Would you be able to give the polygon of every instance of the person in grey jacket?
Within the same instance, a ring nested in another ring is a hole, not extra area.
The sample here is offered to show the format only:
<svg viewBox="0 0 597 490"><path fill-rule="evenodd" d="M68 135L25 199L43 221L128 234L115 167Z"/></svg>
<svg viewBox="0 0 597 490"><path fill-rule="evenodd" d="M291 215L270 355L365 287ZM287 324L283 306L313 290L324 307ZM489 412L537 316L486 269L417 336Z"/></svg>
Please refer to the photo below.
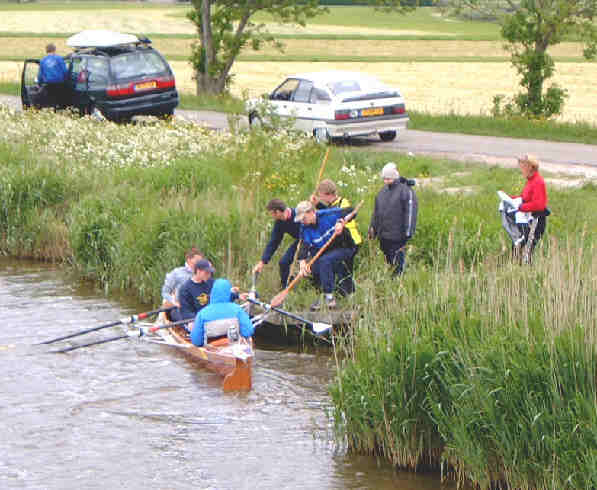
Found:
<svg viewBox="0 0 597 490"><path fill-rule="evenodd" d="M204 254L194 247L191 247L185 254L185 264L172 270L166 274L162 289L162 299L164 307L173 306L179 306L177 296L177 291L185 282L191 278L194 266L199 260L204 259ZM175 310L170 311L170 319L174 321L179 319Z"/></svg>
<svg viewBox="0 0 597 490"><path fill-rule="evenodd" d="M418 207L418 202L413 187L414 181L400 177L395 162L389 162L382 169L381 176L384 182L384 186L376 197L374 210L369 228L368 235L370 239L379 238L380 247L388 264L395 266L393 277L401 275L404 269L405 261L405 247L408 240L413 236L416 226Z"/></svg>

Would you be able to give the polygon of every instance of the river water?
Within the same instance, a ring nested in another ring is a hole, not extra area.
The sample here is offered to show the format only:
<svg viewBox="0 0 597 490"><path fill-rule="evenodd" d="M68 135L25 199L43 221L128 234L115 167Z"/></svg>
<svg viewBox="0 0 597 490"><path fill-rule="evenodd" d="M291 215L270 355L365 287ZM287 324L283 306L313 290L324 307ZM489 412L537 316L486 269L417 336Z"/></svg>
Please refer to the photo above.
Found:
<svg viewBox="0 0 597 490"><path fill-rule="evenodd" d="M334 440L329 413L330 401L326 388L333 375L333 361L328 351L301 352L297 348L268 346L258 341L252 391L247 394L223 394L219 377L199 367L174 348L150 343L140 339L126 339L61 354L48 353L52 348L93 341L124 333L123 327L113 327L50 346L40 346L35 343L108 322L149 309L124 299L107 299L54 266L42 263L0 259L0 310L3 320L0 330L0 489L144 489L370 489L433 490L455 488L448 484L441 484L438 476L396 472L391 466L372 457L347 455Z"/></svg>

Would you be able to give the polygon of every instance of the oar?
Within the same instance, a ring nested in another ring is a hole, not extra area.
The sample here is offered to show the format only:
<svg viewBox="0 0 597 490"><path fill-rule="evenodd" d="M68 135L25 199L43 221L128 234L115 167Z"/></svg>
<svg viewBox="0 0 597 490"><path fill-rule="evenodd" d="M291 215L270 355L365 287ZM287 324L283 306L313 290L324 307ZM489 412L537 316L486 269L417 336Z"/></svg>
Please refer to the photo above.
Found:
<svg viewBox="0 0 597 490"><path fill-rule="evenodd" d="M130 316L110 323L87 329L64 336L39 343L38 345L45 345L68 339L91 332L115 326L134 323L149 317L153 315L173 309L176 306L169 306L171 307L162 308L155 310Z"/></svg>
<svg viewBox="0 0 597 490"><path fill-rule="evenodd" d="M286 288L275 296L271 301L271 305L274 307L281 305L291 290L296 285L303 275L300 271L297 275ZM307 267L310 267L328 248L336 237L337 233L335 231L328 241L321 247L313 258L307 263ZM354 209L354 210L344 217L343 220L347 222L353 219L364 202L362 200Z"/></svg>
<svg viewBox="0 0 597 490"><path fill-rule="evenodd" d="M158 330L188 323L193 321L193 319L189 319L151 327L140 327L138 332L133 330L129 331L125 334L104 339L84 344L82 344L54 351L50 351L50 353L66 353L77 349L106 343L130 337L141 337L148 334L156 332Z"/></svg>
<svg viewBox="0 0 597 490"><path fill-rule="evenodd" d="M252 303L260 306L266 310L271 310L294 319L299 321L311 327L314 333L318 335L321 335L328 332L332 329L332 325L326 323L320 322L312 322L309 320L293 313L288 312L279 308L275 307L270 304L267 304L260 301L248 298L248 301Z"/></svg>
<svg viewBox="0 0 597 490"><path fill-rule="evenodd" d="M329 155L331 147L328 147L324 156L320 169L317 182L314 193L317 192L317 188L321 180ZM299 239L295 253L292 262L290 266L289 275L288 277L292 277L294 273L294 269L297 259L299 251L301 247L302 241L303 240Z"/></svg>

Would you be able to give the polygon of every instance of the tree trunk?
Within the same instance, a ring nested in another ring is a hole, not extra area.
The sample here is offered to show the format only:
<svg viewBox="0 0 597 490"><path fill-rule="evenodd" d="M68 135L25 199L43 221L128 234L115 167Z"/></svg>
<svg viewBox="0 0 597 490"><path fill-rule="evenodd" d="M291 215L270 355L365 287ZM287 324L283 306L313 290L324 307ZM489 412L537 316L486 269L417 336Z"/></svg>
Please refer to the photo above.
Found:
<svg viewBox="0 0 597 490"><path fill-rule="evenodd" d="M219 89L218 80L211 77L207 73L197 72L195 73L196 79L196 95L199 95L203 93L214 94L222 93L223 89Z"/></svg>

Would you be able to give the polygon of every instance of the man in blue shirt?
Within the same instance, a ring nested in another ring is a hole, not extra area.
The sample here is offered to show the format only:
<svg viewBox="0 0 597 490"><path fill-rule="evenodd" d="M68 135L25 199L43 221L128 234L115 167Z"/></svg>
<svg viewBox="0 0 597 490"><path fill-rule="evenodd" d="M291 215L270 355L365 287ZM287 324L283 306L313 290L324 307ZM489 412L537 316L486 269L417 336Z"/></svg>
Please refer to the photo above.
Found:
<svg viewBox="0 0 597 490"><path fill-rule="evenodd" d="M356 244L343 218L352 212L353 208L331 208L320 210L316 210L311 202L303 201L297 205L295 221L301 222L300 233L302 245L298 255L301 275L307 275L312 274L324 293L327 307L331 309L336 307L336 302L333 294L336 287L336 282L340 283L346 280L349 273L345 264L356 254ZM336 237L323 254L309 267L308 262L335 234ZM310 308L314 311L321 308L318 300Z"/></svg>
<svg viewBox="0 0 597 490"><path fill-rule="evenodd" d="M46 51L47 55L40 61L40 66L38 74L38 84L44 86L46 94L46 104L52 107L60 107L64 105L65 82L67 77L68 71L63 58L55 53L56 49L55 44L51 43L46 46Z"/></svg>
<svg viewBox="0 0 597 490"><path fill-rule="evenodd" d="M281 283L284 289L287 285L290 269L295 256L299 237L300 224L295 222L295 210L287 206L286 203L279 199L272 199L267 205L267 209L274 220L274 225L272 230L270 239L262 255L261 260L257 263L253 269L253 273L260 273L266 263L267 264L280 245L285 234L289 234L294 240L279 261L279 267Z"/></svg>

